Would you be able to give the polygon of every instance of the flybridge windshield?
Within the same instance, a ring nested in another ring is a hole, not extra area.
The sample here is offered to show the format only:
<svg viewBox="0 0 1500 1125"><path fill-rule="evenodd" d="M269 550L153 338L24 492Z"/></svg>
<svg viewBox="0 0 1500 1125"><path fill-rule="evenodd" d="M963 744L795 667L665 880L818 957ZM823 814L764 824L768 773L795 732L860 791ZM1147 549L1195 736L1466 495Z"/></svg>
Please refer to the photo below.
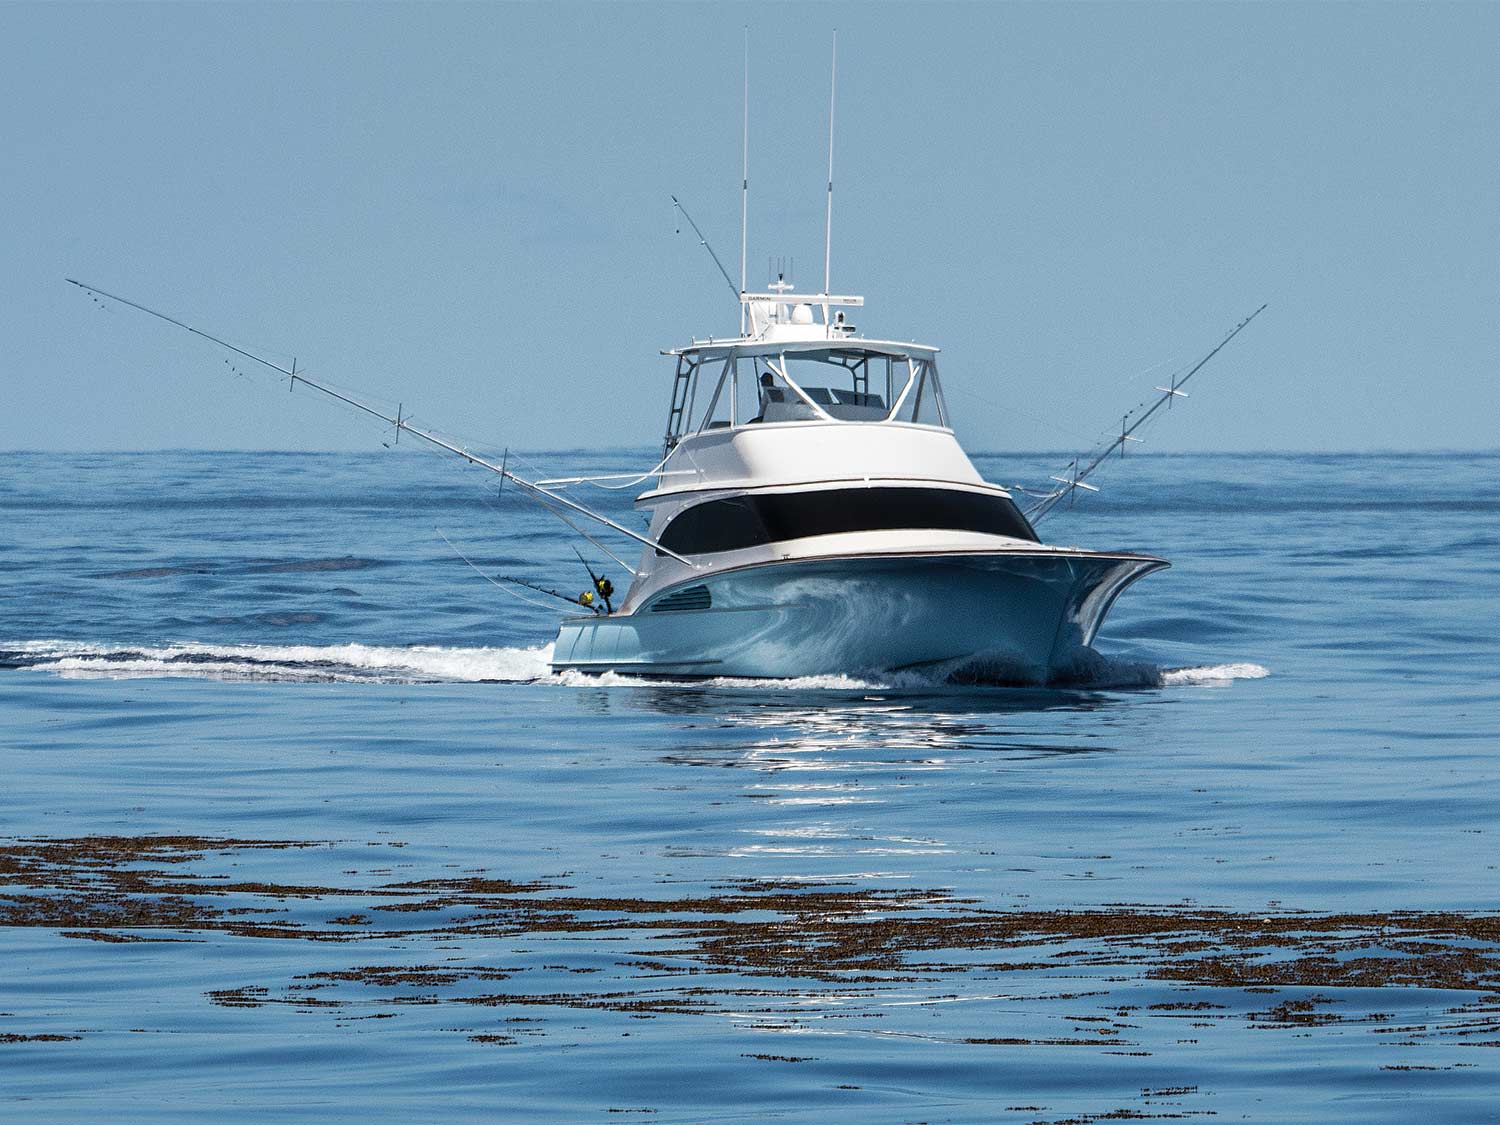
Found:
<svg viewBox="0 0 1500 1125"><path fill-rule="evenodd" d="M680 354L667 430L668 449L688 434L732 427L798 422L912 423L946 427L950 424L931 352L911 353L858 348L801 349L775 352L729 347Z"/></svg>

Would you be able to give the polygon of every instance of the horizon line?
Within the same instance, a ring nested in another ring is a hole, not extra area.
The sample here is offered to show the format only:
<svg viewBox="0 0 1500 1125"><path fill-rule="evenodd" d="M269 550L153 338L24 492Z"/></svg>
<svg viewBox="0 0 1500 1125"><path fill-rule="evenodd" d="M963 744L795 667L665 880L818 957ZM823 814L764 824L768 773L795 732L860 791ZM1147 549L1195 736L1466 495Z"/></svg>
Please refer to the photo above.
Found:
<svg viewBox="0 0 1500 1125"><path fill-rule="evenodd" d="M1440 447L1401 448L1385 447L1307 449L1302 448L1144 450L1135 450L1123 459L1199 456L1207 457L1368 456L1500 456L1500 445L1484 448ZM145 448L22 448L0 449L0 455L50 456L107 455L123 456L173 454L208 454L311 456L375 455L391 452L385 449L294 449L226 447L220 448L178 446ZM1063 448L998 450L979 449L967 452L972 457L1068 457L1077 455L1078 450ZM655 445L643 445L506 447L544 453L588 451L602 454L633 452L653 449Z"/></svg>

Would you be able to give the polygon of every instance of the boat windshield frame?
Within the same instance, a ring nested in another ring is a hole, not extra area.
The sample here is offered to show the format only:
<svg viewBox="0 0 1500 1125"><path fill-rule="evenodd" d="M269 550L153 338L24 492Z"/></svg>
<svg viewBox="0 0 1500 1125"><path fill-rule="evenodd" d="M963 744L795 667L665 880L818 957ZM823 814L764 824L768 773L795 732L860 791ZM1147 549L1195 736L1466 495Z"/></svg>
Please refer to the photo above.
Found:
<svg viewBox="0 0 1500 1125"><path fill-rule="evenodd" d="M808 423L870 425L899 423L951 429L950 416L938 374L935 347L905 343L848 339L839 341L728 342L703 344L662 352L676 358L677 364L663 450L668 452L688 436L761 424ZM815 364L847 375L849 388L811 385L807 371ZM759 411L752 416L743 416L752 394ZM870 384L884 370L884 394Z"/></svg>

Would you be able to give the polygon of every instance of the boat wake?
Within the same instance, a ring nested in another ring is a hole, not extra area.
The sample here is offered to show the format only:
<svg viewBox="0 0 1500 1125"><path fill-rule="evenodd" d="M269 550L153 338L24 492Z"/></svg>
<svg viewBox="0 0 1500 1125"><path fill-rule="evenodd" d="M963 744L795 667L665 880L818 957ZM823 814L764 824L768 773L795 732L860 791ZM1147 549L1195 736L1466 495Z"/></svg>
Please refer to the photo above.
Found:
<svg viewBox="0 0 1500 1125"><path fill-rule="evenodd" d="M220 645L189 643L134 646L48 640L0 643L0 668L41 670L65 678L133 679L175 678L296 683L529 683L579 687L659 685L664 681L616 673L600 675L550 671L551 643L530 647L476 647L336 645ZM875 675L822 675L783 680L721 678L693 682L730 689L819 690L923 690L943 686L1036 686L1035 682L1005 663L982 661ZM1235 680L1263 678L1269 671L1254 662L1175 668L1112 657L1084 648L1058 686L1093 689L1222 686Z"/></svg>
<svg viewBox="0 0 1500 1125"><path fill-rule="evenodd" d="M48 671L63 677L120 679L166 677L285 682L375 682L382 683L483 682L531 682L550 678L551 644L530 648L464 648L429 646L391 647L354 644L324 646L306 645L225 645L172 643L155 646L110 646L60 641L0 642L0 666Z"/></svg>

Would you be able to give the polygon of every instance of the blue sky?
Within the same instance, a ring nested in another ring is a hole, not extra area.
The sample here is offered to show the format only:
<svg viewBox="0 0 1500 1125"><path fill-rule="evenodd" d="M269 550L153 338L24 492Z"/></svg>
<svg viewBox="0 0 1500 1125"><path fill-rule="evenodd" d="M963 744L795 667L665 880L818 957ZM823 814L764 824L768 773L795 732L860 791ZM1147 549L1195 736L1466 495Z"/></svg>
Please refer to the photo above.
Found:
<svg viewBox="0 0 1500 1125"><path fill-rule="evenodd" d="M1161 379L1153 364L1190 359L1263 301L1272 307L1199 378L1189 407L1152 433L1149 449L1494 449L1500 408L1500 142L1500 4L1393 4L199 5L0 4L3 247L0 263L0 449L377 448L378 433L335 410L229 374L218 352L126 310L102 312L61 278L78 276L395 402L458 435L527 448L653 445L661 435L671 372L657 350L735 326L737 309L709 259L673 218L668 195L680 195L727 262L737 259L742 27L751 25L751 280L764 282L768 255L794 256L799 289L820 287L829 37L838 27L840 56L833 289L865 294L862 330L937 344L960 436L971 449L1057 449L1086 444Z"/></svg>

